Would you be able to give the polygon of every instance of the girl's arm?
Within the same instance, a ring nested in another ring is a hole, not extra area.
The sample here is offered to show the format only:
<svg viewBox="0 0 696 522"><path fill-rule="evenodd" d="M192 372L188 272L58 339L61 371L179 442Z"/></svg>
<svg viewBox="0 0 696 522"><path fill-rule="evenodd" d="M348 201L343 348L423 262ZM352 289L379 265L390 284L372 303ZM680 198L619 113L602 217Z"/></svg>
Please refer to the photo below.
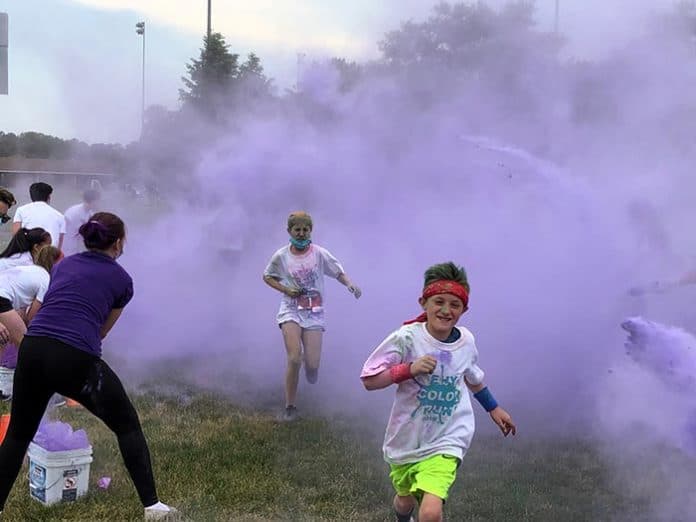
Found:
<svg viewBox="0 0 696 522"><path fill-rule="evenodd" d="M336 279L345 286L346 286L349 292L353 293L357 300L361 295L361 289L351 282L349 278L346 273L341 273Z"/></svg>
<svg viewBox="0 0 696 522"><path fill-rule="evenodd" d="M277 279L273 277L268 275L264 275L263 279L266 284L276 290L290 297L298 297L300 294L300 290L295 288L290 288L285 286Z"/></svg>
<svg viewBox="0 0 696 522"><path fill-rule="evenodd" d="M109 332L115 324L123 312L123 308L119 308L117 309L112 309L107 318L102 326L100 333L102 339L104 339Z"/></svg>
<svg viewBox="0 0 696 522"><path fill-rule="evenodd" d="M32 320L36 314L39 310L42 304L41 302L35 299L34 299L28 310L24 319L25 319L25 323L28 325Z"/></svg>

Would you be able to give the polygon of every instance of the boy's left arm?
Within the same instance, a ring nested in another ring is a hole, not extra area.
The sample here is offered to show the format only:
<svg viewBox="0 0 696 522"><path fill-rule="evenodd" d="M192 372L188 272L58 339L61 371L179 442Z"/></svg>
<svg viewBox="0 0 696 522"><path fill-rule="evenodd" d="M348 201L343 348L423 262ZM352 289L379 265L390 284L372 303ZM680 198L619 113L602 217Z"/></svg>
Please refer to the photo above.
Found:
<svg viewBox="0 0 696 522"><path fill-rule="evenodd" d="M465 383L474 396L489 413L493 421L500 429L505 437L509 434L516 435L516 427L511 417L506 410L499 406L488 389L483 382L476 385L471 384L464 378Z"/></svg>
<svg viewBox="0 0 696 522"><path fill-rule="evenodd" d="M347 287L348 291L354 295L356 299L360 298L361 294L361 289L354 284L345 273L341 273L337 278L338 281Z"/></svg>

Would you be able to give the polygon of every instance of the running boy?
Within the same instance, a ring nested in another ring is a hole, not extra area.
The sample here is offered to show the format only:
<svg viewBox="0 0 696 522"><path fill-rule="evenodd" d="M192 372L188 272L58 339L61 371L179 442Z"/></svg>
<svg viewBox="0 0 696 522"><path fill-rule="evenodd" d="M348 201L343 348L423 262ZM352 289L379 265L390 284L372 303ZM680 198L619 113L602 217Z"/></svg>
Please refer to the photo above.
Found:
<svg viewBox="0 0 696 522"><path fill-rule="evenodd" d="M304 359L306 379L312 384L317 383L324 327L324 309L323 304L324 274L337 279L358 299L361 295L361 290L351 282L338 260L328 251L322 247L311 242L311 235L313 224L311 216L303 210L289 214L287 230L290 235L290 244L283 247L274 253L264 271L263 280L270 286L283 294L277 318L277 322L281 329L287 354L287 364L285 388L286 407L284 416L285 420L294 420L298 414L295 404L300 368Z"/></svg>
<svg viewBox="0 0 696 522"><path fill-rule="evenodd" d="M466 387L489 413L504 435L515 434L516 428L509 414L499 406L483 382L484 373L477 364L478 354L471 331L455 325L468 306L469 287L464 269L450 262L432 266L426 270L423 293L419 300L424 312L388 336L372 353L363 366L361 377L366 390L383 389L394 383L398 386L383 446L385 460L391 465L390 477L396 492L393 503L398 522L410 522L415 506L419 505L418 522L441 521L444 502L456 477L456 471L470 444L474 431L474 414Z"/></svg>

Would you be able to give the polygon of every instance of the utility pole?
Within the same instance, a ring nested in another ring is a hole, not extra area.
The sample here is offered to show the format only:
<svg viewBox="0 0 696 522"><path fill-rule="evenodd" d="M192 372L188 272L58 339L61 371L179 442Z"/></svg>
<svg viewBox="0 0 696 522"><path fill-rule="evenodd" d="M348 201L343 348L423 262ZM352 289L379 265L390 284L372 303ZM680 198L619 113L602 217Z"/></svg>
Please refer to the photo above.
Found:
<svg viewBox="0 0 696 522"><path fill-rule="evenodd" d="M0 95L4 94L8 94L8 15L5 13L0 13Z"/></svg>
<svg viewBox="0 0 696 522"><path fill-rule="evenodd" d="M144 126L145 120L144 116L145 106L145 23L146 22L142 21L136 24L136 33L142 36L142 83L141 106L141 139L144 131Z"/></svg>
<svg viewBox="0 0 696 522"><path fill-rule="evenodd" d="M208 0L207 21L207 37L208 41L210 40L211 30L211 0Z"/></svg>

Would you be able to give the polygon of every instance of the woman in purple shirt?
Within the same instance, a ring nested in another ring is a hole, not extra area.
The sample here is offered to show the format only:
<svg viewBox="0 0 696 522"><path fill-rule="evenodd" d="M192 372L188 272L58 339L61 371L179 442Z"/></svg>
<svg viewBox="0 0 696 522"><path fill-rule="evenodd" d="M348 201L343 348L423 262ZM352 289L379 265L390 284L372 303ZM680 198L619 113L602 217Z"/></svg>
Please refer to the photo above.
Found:
<svg viewBox="0 0 696 522"><path fill-rule="evenodd" d="M10 424L0 452L0 514L20 468L24 455L37 430L50 398L55 393L74 399L98 417L116 434L123 459L145 509L145 518L151 520L168 518L177 511L158 501L148 448L137 414L118 377L101 357L101 341L113 327L133 295L133 284L130 275L115 261L122 253L125 240L125 225L117 215L100 211L80 228L87 251L66 258L53 269L50 284L41 307L31 323L21 344L14 380Z"/></svg>

